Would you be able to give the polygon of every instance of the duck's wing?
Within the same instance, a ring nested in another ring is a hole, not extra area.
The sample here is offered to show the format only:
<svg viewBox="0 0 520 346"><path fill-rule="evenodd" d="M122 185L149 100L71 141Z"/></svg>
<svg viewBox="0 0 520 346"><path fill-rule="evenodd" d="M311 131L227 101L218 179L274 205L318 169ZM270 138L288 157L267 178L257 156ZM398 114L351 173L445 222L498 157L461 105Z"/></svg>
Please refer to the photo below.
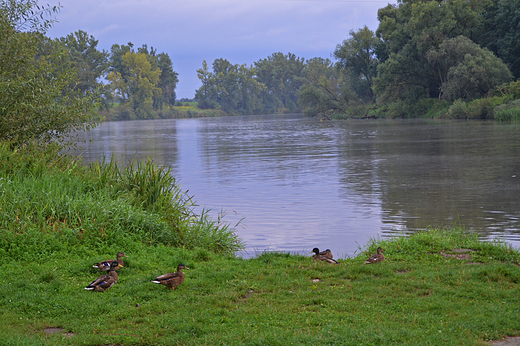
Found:
<svg viewBox="0 0 520 346"><path fill-rule="evenodd" d="M94 268L98 268L98 269L107 271L109 270L111 265L115 260L107 260L105 261L104 261L97 263L93 265Z"/></svg>
<svg viewBox="0 0 520 346"><path fill-rule="evenodd" d="M378 261L378 254L374 254L370 256L365 262L366 263L374 263Z"/></svg>
<svg viewBox="0 0 520 346"><path fill-rule="evenodd" d="M327 262L332 264L336 264L340 263L331 258L321 255L314 255L313 258L314 260L318 260Z"/></svg>
<svg viewBox="0 0 520 346"><path fill-rule="evenodd" d="M330 249L326 249L326 250L319 253L322 256L324 256L331 259L333 258L333 255Z"/></svg>
<svg viewBox="0 0 520 346"><path fill-rule="evenodd" d="M156 280L163 281L169 280L173 278L180 277L177 273L166 273L168 274L164 274L155 278Z"/></svg>
<svg viewBox="0 0 520 346"><path fill-rule="evenodd" d="M106 290L113 286L117 281L118 280L114 277L112 276L108 276L110 277L106 280L98 284L98 286L102 288L104 290Z"/></svg>
<svg viewBox="0 0 520 346"><path fill-rule="evenodd" d="M104 274L106 275L102 275L85 287L85 289L90 290L95 288L95 287L100 285L104 283L111 278L110 274Z"/></svg>

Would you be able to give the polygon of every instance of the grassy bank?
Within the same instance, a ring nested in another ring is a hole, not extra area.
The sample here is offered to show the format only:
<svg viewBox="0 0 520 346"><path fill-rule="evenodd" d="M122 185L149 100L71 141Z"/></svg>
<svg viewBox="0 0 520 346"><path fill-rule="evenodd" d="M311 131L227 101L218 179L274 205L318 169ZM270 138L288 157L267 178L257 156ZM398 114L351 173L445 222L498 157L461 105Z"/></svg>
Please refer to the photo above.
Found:
<svg viewBox="0 0 520 346"><path fill-rule="evenodd" d="M215 117L230 115L219 109L202 109L198 107L196 102L184 102L182 105L165 107L160 110L150 110L149 114L139 116L129 105L121 104L114 104L107 110L100 111L100 114L108 121L116 121L146 119L175 119L192 118Z"/></svg>
<svg viewBox="0 0 520 346"><path fill-rule="evenodd" d="M520 334L520 268L515 264L520 260L519 253L500 243L482 243L473 235L455 231L432 230L408 237L372 242L356 258L344 259L340 265L313 262L309 257L268 253L247 260L215 254L203 249L190 250L163 246L133 248L119 273L119 282L104 294L86 291L82 288L100 274L91 268L91 263L115 254L108 252L74 253L67 257L42 261L11 261L0 266L0 288L3 294L0 300L2 345L316 345L484 345L484 341ZM156 275L173 270L180 261L187 265L185 282L174 291L150 282ZM378 245L384 248L387 259L379 265L366 265L362 262ZM459 248L471 249L468 259L458 259L449 255ZM48 327L61 328L57 333L46 333Z"/></svg>
<svg viewBox="0 0 520 346"><path fill-rule="evenodd" d="M436 230L384 240L378 239L365 244L355 258L340 259L339 265L315 262L310 257L270 252L245 261L233 254L242 247L231 227L192 212L193 201L184 194L166 169L147 163L130 163L123 167L110 162L84 166L69 157L59 157L50 150L10 150L4 144L0 149L0 283L0 345L315 345L484 345L485 341L520 334L520 253L501 242L481 242L476 235L459 229ZM115 286L102 294L82 289L100 274L91 264L114 256L119 250L128 255ZM174 270L180 262L187 266L185 282L173 291L150 282L155 276ZM378 246L384 247L386 260L377 266L362 263Z"/></svg>

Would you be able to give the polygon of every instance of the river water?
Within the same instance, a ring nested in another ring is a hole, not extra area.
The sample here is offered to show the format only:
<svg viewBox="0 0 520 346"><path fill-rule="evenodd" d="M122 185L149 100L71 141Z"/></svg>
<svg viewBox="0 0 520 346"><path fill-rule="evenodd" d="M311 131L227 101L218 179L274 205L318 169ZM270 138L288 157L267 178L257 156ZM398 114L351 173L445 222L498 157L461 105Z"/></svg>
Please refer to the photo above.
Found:
<svg viewBox="0 0 520 346"><path fill-rule="evenodd" d="M449 227L455 225L477 232L485 239L502 238L518 249L520 245L520 124L468 121L396 120L366 120L324 121L292 115L284 116L273 115L215 118L112 122L103 124L84 136L94 141L83 145L82 157L87 161L99 160L103 155L127 162L130 158L153 159L156 163L170 166L178 182L199 205L210 209L214 219L224 210L224 220L232 225L243 219L236 228L238 236L246 243L246 251L238 255L245 257L254 256L264 251L282 251L306 254L314 247L330 248L338 259L353 256L372 238L385 237L430 227Z"/></svg>

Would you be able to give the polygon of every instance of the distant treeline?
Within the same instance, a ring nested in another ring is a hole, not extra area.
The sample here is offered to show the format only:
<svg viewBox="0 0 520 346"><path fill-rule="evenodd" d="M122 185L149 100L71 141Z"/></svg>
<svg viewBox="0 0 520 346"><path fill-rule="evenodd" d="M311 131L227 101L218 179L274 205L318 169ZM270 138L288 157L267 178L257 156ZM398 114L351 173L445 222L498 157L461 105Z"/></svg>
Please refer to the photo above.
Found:
<svg viewBox="0 0 520 346"><path fill-rule="evenodd" d="M309 116L334 117L426 117L520 119L520 82L515 82L520 76L520 0L398 0L397 5L388 5L378 11L379 26L375 32L366 27L350 32L348 37L333 50L332 59L317 57L307 60L290 53L275 53L252 64L234 65L224 58L216 59L210 67L205 60L196 72L202 84L192 99L199 105L189 104L189 110L176 101L177 73L168 54L144 45L137 49L131 42L125 45L113 44L109 52L97 49L98 41L82 30L58 39L52 39L40 34L30 34L31 40L40 42L30 50L39 63L48 62L56 72L73 72L75 76L63 92L96 98L101 106L101 114L110 120L144 119L239 114L303 113ZM15 37L24 37L25 33L9 21L10 13L26 13L15 1L1 6L6 28L12 27ZM5 73L12 62L11 53L5 49ZM36 9L36 1L28 1ZM17 45L6 41L12 48ZM44 34L46 28L37 31Z"/></svg>
<svg viewBox="0 0 520 346"><path fill-rule="evenodd" d="M461 118L495 118L500 115L504 121L509 113L520 119L520 92L520 82L513 83L520 75L520 0L483 1L463 0L440 1L399 0L397 5L388 5L378 11L379 26L375 33L366 27L350 33L349 37L336 47L332 54L334 62L322 58L304 59L291 54L276 53L249 66L230 64L226 59L215 59L211 72L205 60L197 72L202 84L195 96L200 108L219 108L227 112L244 114L302 112L309 115L348 117L384 116L389 117L410 117L421 116Z"/></svg>

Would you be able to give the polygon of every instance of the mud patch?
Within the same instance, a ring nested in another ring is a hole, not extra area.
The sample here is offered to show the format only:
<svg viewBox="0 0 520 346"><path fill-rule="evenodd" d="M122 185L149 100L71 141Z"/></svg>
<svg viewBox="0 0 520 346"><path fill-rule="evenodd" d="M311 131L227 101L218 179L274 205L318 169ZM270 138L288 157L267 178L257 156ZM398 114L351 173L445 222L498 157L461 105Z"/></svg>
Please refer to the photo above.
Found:
<svg viewBox="0 0 520 346"><path fill-rule="evenodd" d="M249 290L244 296L242 296L239 302L244 302L254 294L256 293L258 293L253 290Z"/></svg>
<svg viewBox="0 0 520 346"><path fill-rule="evenodd" d="M44 332L49 334L60 333L69 337L71 337L75 335L71 332L65 332L65 329L60 327L46 327L44 330Z"/></svg>
<svg viewBox="0 0 520 346"><path fill-rule="evenodd" d="M471 255L467 253L475 252L475 250L469 249L454 249L449 252L454 252L452 253L439 252L441 256L450 258L454 258L458 260L467 260L471 259Z"/></svg>
<svg viewBox="0 0 520 346"><path fill-rule="evenodd" d="M520 336L515 336L517 337L508 337L503 340L494 341L489 343L490 345L495 346L520 346Z"/></svg>

